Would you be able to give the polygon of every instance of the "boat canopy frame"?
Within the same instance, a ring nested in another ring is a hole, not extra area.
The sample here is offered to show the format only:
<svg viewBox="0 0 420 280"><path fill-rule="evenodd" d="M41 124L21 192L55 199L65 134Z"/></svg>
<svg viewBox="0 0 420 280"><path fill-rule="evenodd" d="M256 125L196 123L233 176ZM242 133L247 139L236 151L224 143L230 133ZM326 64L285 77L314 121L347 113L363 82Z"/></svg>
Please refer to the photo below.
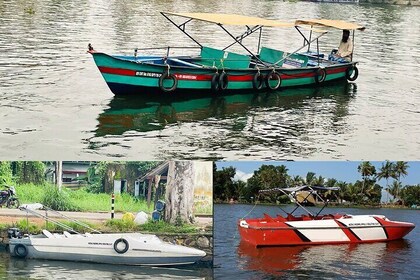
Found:
<svg viewBox="0 0 420 280"><path fill-rule="evenodd" d="M234 41L222 49L224 51L236 44L238 44L248 52L251 56L253 58L257 60L264 65L269 66L267 63L259 59L257 55L256 55L245 46L242 43L243 39L254 33L259 31L258 49L258 53L259 51L261 43L261 37L263 25L258 24L253 26L249 25L245 25L247 29L242 33L237 36L235 36L223 26L224 21L212 21L204 20L199 17L190 17L185 21L180 24L178 24L172 20L169 16L170 15L184 17L188 17L188 15L194 15L192 14L172 13L164 12L160 12L164 17L182 32L194 42L202 48L204 46L190 35L186 30L186 25L194 19L214 23L227 33Z"/></svg>
<svg viewBox="0 0 420 280"><path fill-rule="evenodd" d="M300 187L280 188L275 188L263 190L258 191L261 194L274 193L279 192L289 197L292 202L296 204L296 207L289 213L284 210L280 207L281 210L287 214L291 215L299 208L301 208L311 216L313 217L317 217L329 203L329 200L325 200L319 195L317 191L337 191L340 189L336 187L330 188L319 186L298 186ZM296 194L300 191L307 191L308 195L302 200L305 201L309 196L314 194L323 204L322 208L315 214L306 208L296 199Z"/></svg>
<svg viewBox="0 0 420 280"><path fill-rule="evenodd" d="M310 26L311 30L309 35L311 39L312 33L312 29L317 27L328 28L332 28L342 30L347 30L351 31L352 35L352 40L353 44L352 49L352 53L350 57L350 61L353 61L353 57L355 37L355 30L364 31L367 27L358 24L341 20L316 19L302 20L304 19L299 19L295 21L295 27L302 26ZM317 53L319 57L319 45L317 40ZM310 49L310 42L308 45L308 53ZM300 34L305 38L304 34Z"/></svg>
<svg viewBox="0 0 420 280"><path fill-rule="evenodd" d="M354 30L364 30L365 27L353 23L340 20L328 20L324 19L306 20L296 20L294 23L284 22L256 17L252 17L233 14L194 13L182 13L164 12L159 12L170 22L194 42L202 49L203 45L190 35L186 29L186 25L193 20L197 20L218 25L221 29L231 37L234 41L222 49L224 51L236 44L239 45L251 55L251 58L255 59L264 66L271 67L276 67L277 64L285 60L307 46L309 52L312 43L316 41L317 49L316 56L319 67L321 60L319 49L319 38L325 35L329 31L318 28L321 27L326 28L345 29L353 31L353 43L354 41ZM261 48L262 27L294 27L304 39L303 46L285 56L275 63L270 63L263 61L254 53L242 43L243 39L259 31L259 35L257 49L258 54ZM246 30L235 37L224 25L234 25L245 26ZM169 16L174 16L186 18L186 20L179 24L172 20ZM308 39L300 29L306 26L309 26L310 33ZM322 33L312 40L313 32ZM353 59L353 55L351 55L351 62Z"/></svg>

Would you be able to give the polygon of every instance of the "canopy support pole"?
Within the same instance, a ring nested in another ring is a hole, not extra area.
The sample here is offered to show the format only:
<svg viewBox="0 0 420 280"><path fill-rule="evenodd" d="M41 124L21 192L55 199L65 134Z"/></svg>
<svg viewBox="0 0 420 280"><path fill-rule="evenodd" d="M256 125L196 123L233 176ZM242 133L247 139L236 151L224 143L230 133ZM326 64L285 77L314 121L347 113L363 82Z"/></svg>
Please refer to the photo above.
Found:
<svg viewBox="0 0 420 280"><path fill-rule="evenodd" d="M328 199L324 204L323 206L318 212L315 216L316 217L322 212L324 208L328 205L329 201Z"/></svg>
<svg viewBox="0 0 420 280"><path fill-rule="evenodd" d="M161 13L162 15L175 26L182 32L198 45L202 48L203 46L191 36L185 31L185 27L187 23L191 21L193 19L190 19L179 25L173 21L166 15L162 12Z"/></svg>
<svg viewBox="0 0 420 280"><path fill-rule="evenodd" d="M241 46L250 54L252 58L254 58L264 65L267 66L268 66L267 63L261 60L253 53L239 41L225 28L224 27L222 24L218 24L227 34L235 40L235 43L239 44Z"/></svg>
<svg viewBox="0 0 420 280"><path fill-rule="evenodd" d="M296 53L305 47L309 44L315 41L318 41L319 38L327 33L326 31L325 33L323 33L317 37L310 41L306 41L309 43L303 45L303 46L299 48L293 52L288 55L284 57L278 61L272 64L275 65L283 61L288 58L292 55Z"/></svg>
<svg viewBox="0 0 420 280"><path fill-rule="evenodd" d="M235 38L235 42L232 43L223 49L224 50L228 49L229 48L239 42L242 42L243 39L254 33L259 30L260 30L260 35L261 37L261 32L262 26L257 25L251 28L250 29L247 25L247 30L242 34L236 37Z"/></svg>

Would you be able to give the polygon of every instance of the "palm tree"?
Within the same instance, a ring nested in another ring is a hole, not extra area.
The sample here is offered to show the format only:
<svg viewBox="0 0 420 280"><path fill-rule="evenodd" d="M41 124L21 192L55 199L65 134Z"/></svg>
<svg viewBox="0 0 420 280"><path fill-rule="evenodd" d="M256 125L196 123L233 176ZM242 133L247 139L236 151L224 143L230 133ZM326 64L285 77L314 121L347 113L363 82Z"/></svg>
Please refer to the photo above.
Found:
<svg viewBox="0 0 420 280"><path fill-rule="evenodd" d="M390 187L386 188L386 191L394 197L394 199L399 199L399 195L398 197L401 187L401 183L397 181L393 181L393 182Z"/></svg>
<svg viewBox="0 0 420 280"><path fill-rule="evenodd" d="M364 161L366 162L362 162L358 167L358 172L361 173L363 179L362 190L361 188L361 193L363 193L367 177L368 178L376 174L376 168L368 161Z"/></svg>
<svg viewBox="0 0 420 280"><path fill-rule="evenodd" d="M314 172L308 172L306 176L306 185L311 186L312 186L316 178L315 174L316 175Z"/></svg>
<svg viewBox="0 0 420 280"><path fill-rule="evenodd" d="M323 186L325 182L325 178L320 175L319 177L314 179L313 184L315 186Z"/></svg>
<svg viewBox="0 0 420 280"><path fill-rule="evenodd" d="M388 180L389 178L394 176L394 163L391 163L388 159L382 166L380 170L377 174L377 179L380 180L383 178L385 178L387 183L386 182L387 189L388 187Z"/></svg>
<svg viewBox="0 0 420 280"><path fill-rule="evenodd" d="M304 184L304 180L300 175L296 175L292 177L289 177L288 180L288 185L290 185L292 187L300 186Z"/></svg>
<svg viewBox="0 0 420 280"><path fill-rule="evenodd" d="M401 176L406 177L404 176L408 175L407 171L408 167L409 167L407 162L401 161L397 161L394 166L394 173L395 177L394 177L400 184L401 186ZM399 197L399 192L400 188L396 190L398 190L397 197Z"/></svg>
<svg viewBox="0 0 420 280"><path fill-rule="evenodd" d="M347 189L348 186L346 182L340 181L335 185L339 188L339 190L338 195L340 199L340 203L343 203L343 201L346 197Z"/></svg>

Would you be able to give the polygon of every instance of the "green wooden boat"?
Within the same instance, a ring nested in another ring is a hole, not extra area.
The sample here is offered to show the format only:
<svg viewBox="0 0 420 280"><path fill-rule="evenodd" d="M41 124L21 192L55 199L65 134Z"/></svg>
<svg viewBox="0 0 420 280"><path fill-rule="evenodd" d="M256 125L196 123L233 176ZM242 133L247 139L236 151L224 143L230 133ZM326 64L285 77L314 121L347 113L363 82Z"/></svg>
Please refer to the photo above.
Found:
<svg viewBox="0 0 420 280"><path fill-rule="evenodd" d="M318 39L328 32L317 28L332 28L352 31L354 40L354 31L365 28L356 24L342 21L326 20L298 20L293 23L288 23L260 18L237 15L198 13L174 13L162 12L160 13L198 45L199 54L186 56L169 56L174 47L167 47L165 56L139 55L137 48L133 56L110 55L95 51L89 43L89 51L92 55L97 66L109 87L114 94L140 94L170 92L178 93L193 92L197 94L208 92L227 92L245 90L276 90L280 88L296 86L317 86L327 82L340 79L355 80L358 75L357 62L351 61L332 61L324 58L324 55L319 53ZM266 47L261 45L261 35L263 27L295 28L304 37L304 43L302 47L290 53ZM193 20L202 21L219 25L235 42L222 49L217 49L202 45L186 32L186 26ZM258 50L257 54L252 53L242 42L244 38L259 31ZM224 25L238 25L246 27L246 31L236 37L226 29ZM238 44L245 50L246 54L233 53L227 50L234 44ZM180 24L174 22L171 17L180 17L187 20ZM317 45L317 52L311 51L311 45ZM310 32L309 37L303 33L307 28ZM313 33L319 33L313 38Z"/></svg>

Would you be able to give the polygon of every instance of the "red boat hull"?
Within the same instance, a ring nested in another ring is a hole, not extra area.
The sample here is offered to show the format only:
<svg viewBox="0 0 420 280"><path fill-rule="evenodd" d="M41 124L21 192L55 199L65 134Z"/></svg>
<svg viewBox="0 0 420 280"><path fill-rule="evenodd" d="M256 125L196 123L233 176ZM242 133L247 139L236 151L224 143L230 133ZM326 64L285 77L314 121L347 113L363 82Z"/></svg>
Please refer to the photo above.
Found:
<svg viewBox="0 0 420 280"><path fill-rule="evenodd" d="M380 242L395 240L402 238L414 229L415 225L411 223L397 222L389 220L382 216L353 216L341 215L337 216L327 215L315 218L304 217L296 218L292 216L287 218L279 217L273 218L265 214L265 217L260 219L249 219L239 221L238 227L242 240L257 247L264 246L286 246L305 245L338 244L363 243Z"/></svg>

